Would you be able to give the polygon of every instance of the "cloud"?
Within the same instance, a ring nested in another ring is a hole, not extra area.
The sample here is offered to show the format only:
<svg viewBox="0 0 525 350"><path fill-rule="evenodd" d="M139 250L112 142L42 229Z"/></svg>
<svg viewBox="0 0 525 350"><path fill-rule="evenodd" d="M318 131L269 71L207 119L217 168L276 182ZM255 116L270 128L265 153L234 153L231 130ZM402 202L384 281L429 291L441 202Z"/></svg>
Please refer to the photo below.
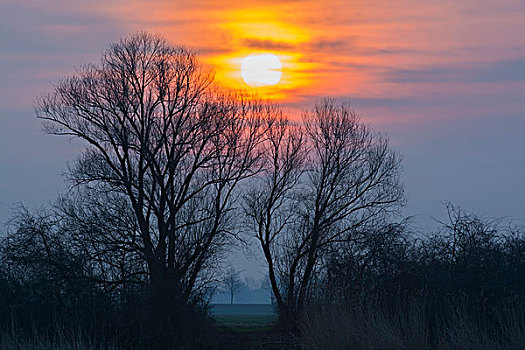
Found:
<svg viewBox="0 0 525 350"><path fill-rule="evenodd" d="M467 70L465 73L466 80L473 83L490 83L513 82L525 82L525 57L520 59L510 60L496 62L477 69Z"/></svg>
<svg viewBox="0 0 525 350"><path fill-rule="evenodd" d="M59 11L51 6L19 4L7 2L0 10L0 35L1 54L25 54L36 59L42 54L70 54L73 50L75 55L81 53L88 55L94 52L100 52L102 38L112 37L112 33L119 33L118 24L109 15L83 11L75 12L71 9Z"/></svg>
<svg viewBox="0 0 525 350"><path fill-rule="evenodd" d="M330 51L344 51L348 50L353 47L353 38L349 37L338 39L319 39L313 42L308 45L309 50L316 52L321 51L321 52Z"/></svg>
<svg viewBox="0 0 525 350"><path fill-rule="evenodd" d="M253 49L272 50L292 50L297 48L297 45L292 44L280 41L268 40L257 39L253 38L243 40L243 46Z"/></svg>
<svg viewBox="0 0 525 350"><path fill-rule="evenodd" d="M448 68L436 67L431 67L424 69L396 69L390 70L382 74L381 75L382 80L389 82L402 84L409 83L428 83L445 82L453 80L456 80L457 76L460 71L456 71Z"/></svg>
<svg viewBox="0 0 525 350"><path fill-rule="evenodd" d="M467 63L451 67L442 66L444 65L429 66L422 69L391 69L381 74L381 79L388 82L401 84L422 83L468 83L472 84L479 83L496 83L519 82L525 82L525 58L522 59L508 60L492 62L483 64L477 67L466 67Z"/></svg>

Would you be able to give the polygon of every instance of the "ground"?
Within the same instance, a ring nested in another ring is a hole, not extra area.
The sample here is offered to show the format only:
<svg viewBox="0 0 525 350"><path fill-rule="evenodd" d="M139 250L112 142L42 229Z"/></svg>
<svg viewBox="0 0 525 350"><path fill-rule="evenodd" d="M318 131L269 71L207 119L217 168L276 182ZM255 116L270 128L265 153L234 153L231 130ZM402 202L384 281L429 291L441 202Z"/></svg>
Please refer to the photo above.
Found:
<svg viewBox="0 0 525 350"><path fill-rule="evenodd" d="M253 328L231 327L224 326L220 328L221 340L219 350L280 350L291 349L304 350L305 348L301 345L300 341L295 335L276 329L273 327L251 327Z"/></svg>
<svg viewBox="0 0 525 350"><path fill-rule="evenodd" d="M236 304L232 305L222 304L212 305L212 312L213 318L217 321L220 332L220 350L267 350L304 349L299 340L296 336L276 328L275 324L276 318L274 310L271 305L261 304Z"/></svg>

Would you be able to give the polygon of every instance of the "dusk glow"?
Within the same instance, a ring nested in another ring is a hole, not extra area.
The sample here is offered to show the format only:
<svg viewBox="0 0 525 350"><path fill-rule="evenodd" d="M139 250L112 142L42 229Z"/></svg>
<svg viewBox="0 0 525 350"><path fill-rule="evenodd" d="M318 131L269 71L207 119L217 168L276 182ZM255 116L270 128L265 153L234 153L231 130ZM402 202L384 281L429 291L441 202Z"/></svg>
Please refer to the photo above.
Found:
<svg viewBox="0 0 525 350"><path fill-rule="evenodd" d="M410 200L408 205L427 217L440 208L440 200L450 199L495 215L511 215L525 220L523 212L510 203L519 203L525 195L522 179L525 172L523 153L525 97L525 6L522 0L478 0L423 2L414 0L304 1L230 1L214 0L192 1L56 1L4 0L0 6L0 52L1 164L11 164L1 167L2 218L6 218L9 205L15 200L46 201L64 184L56 175L78 152L75 144L67 145L43 135L33 112L34 100L51 89L53 84L82 65L99 62L100 55L110 44L139 30L161 35L173 43L188 46L196 50L206 69L214 72L215 82L222 88L252 92L283 105L284 112L295 120L320 97L329 96L350 103L363 120L388 135L392 144L404 155L404 176ZM268 83L247 84L243 78L242 65L247 56L273 54L282 66L269 67Z"/></svg>
<svg viewBox="0 0 525 350"><path fill-rule="evenodd" d="M525 270L525 0L0 0L0 348L22 349L338 349L525 349Z"/></svg>

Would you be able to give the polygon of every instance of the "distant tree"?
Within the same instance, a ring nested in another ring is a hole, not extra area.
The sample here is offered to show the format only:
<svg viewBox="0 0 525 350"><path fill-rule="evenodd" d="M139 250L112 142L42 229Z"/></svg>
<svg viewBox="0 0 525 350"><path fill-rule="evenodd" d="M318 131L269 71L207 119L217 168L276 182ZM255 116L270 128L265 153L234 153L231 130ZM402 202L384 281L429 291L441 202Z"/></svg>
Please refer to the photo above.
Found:
<svg viewBox="0 0 525 350"><path fill-rule="evenodd" d="M230 296L230 304L233 304L234 295L242 289L244 285L240 277L240 272L235 270L232 266L232 268L228 269L224 277L223 278L222 283L226 291Z"/></svg>
<svg viewBox="0 0 525 350"><path fill-rule="evenodd" d="M303 127L292 125L284 120L271 130L266 141L264 154L267 158L265 172L260 175L251 190L245 197L245 210L267 262L270 281L282 322L293 328L304 309L309 294L315 286L315 280L321 271L327 250L335 245L349 240L359 228L397 209L405 200L403 188L399 180L401 162L399 156L389 148L387 140L384 136L372 132L347 105L327 99L317 104L314 109L303 114Z"/></svg>

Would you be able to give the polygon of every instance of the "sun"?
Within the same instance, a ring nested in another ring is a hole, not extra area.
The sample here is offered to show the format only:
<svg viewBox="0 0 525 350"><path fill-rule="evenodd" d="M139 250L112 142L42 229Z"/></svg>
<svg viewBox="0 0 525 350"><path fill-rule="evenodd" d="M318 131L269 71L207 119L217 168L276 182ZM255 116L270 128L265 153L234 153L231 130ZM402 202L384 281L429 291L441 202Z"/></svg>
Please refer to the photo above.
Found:
<svg viewBox="0 0 525 350"><path fill-rule="evenodd" d="M282 64L278 57L273 54L267 53L265 54L255 54L247 56L242 60L241 67L241 74L243 79L249 86L254 87L269 86L278 84L282 75Z"/></svg>

